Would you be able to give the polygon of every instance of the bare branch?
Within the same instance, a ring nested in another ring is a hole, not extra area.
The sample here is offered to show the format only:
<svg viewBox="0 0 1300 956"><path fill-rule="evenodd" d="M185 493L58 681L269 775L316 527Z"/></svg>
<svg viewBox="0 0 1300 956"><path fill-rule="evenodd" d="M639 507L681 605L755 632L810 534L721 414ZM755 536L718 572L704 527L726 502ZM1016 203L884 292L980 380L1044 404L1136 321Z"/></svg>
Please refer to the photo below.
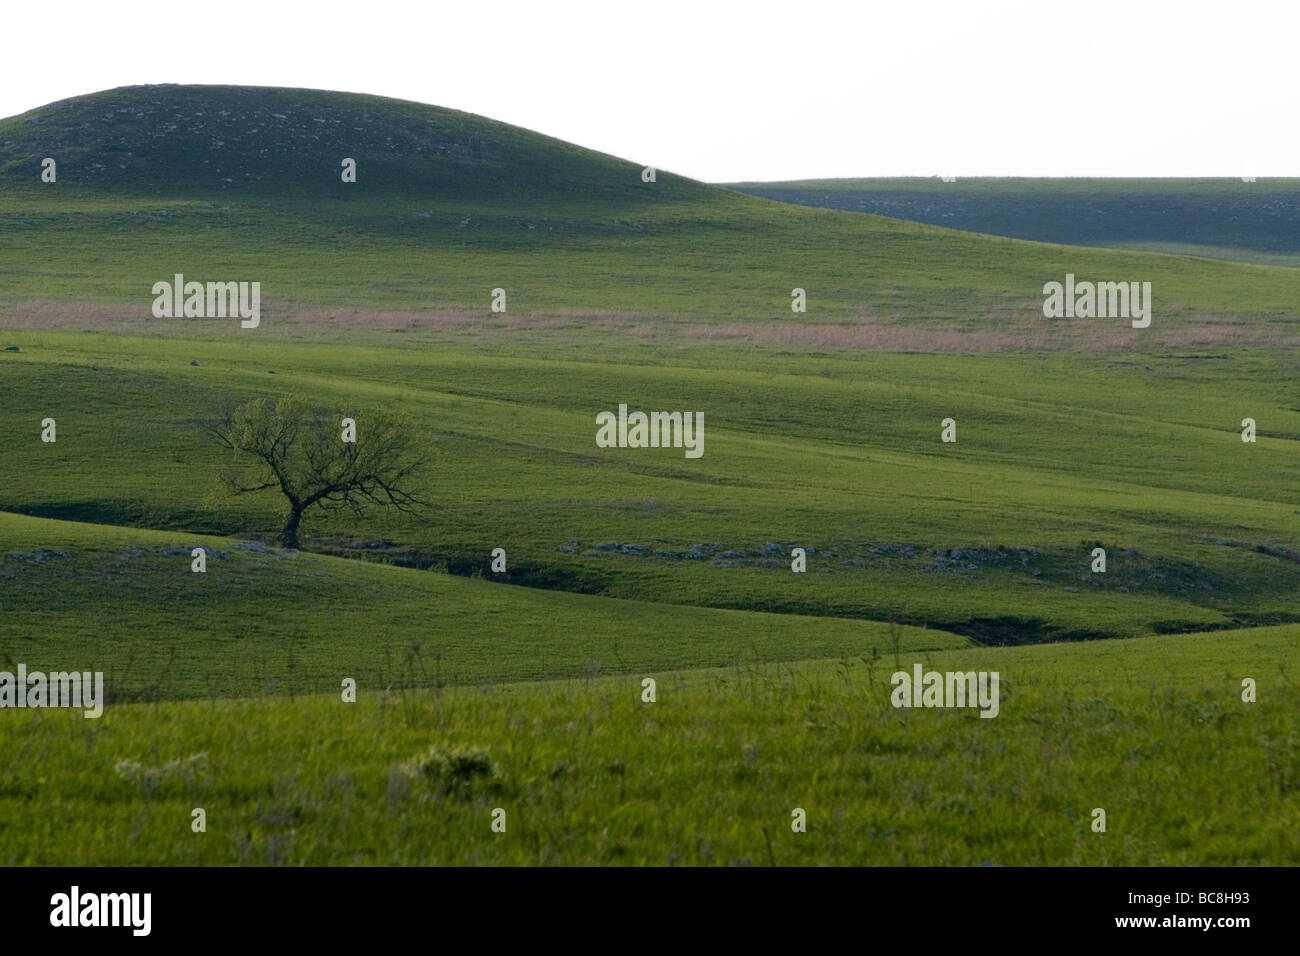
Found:
<svg viewBox="0 0 1300 956"><path fill-rule="evenodd" d="M337 428L342 418L289 397L277 400L255 399L225 413L220 419L203 425L204 431L220 446L231 452L231 464L222 477L227 488L235 495L278 488L288 504L288 517L280 538L288 546L297 546L297 526L307 509L336 510L346 508L361 516L366 505L390 506L404 513L417 513L427 504L407 483L425 465L426 459L417 453L414 427L383 409L362 409L357 415L357 441L345 443Z"/></svg>

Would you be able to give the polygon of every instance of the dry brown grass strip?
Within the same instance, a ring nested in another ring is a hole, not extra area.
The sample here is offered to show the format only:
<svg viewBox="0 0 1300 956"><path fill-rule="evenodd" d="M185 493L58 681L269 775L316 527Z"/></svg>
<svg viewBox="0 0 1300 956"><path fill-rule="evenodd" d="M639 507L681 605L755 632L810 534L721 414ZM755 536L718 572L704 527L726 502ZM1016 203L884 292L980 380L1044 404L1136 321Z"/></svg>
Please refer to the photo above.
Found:
<svg viewBox="0 0 1300 956"><path fill-rule="evenodd" d="M1150 329L1134 330L1125 319L1050 320L1015 309L997 309L967 320L946 316L919 320L865 313L844 321L762 319L746 322L657 317L639 313L580 311L506 313L452 306L407 310L377 310L350 306L334 307L263 300L260 336L298 340L382 342L391 335L431 341L492 340L578 342L585 336L643 341L696 341L806 351L845 350L974 354L1020 351L1132 352L1151 348L1300 347L1300 324L1189 314L1155 318ZM40 299L0 304L0 328L48 331L90 330L137 335L248 335L236 319L155 319L148 305Z"/></svg>

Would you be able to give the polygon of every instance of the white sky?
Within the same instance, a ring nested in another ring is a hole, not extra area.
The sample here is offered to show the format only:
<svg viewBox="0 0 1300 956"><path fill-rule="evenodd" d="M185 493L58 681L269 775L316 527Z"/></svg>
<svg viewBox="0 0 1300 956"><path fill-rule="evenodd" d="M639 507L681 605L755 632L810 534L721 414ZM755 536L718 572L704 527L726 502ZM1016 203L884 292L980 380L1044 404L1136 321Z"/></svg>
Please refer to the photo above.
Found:
<svg viewBox="0 0 1300 956"><path fill-rule="evenodd" d="M399 2L141 0L113 3L66 0L56 4L12 0L4 10L5 53L0 59L0 116L13 115L58 99L123 85L164 82L299 86L387 95L476 112L645 164L709 181L896 175L1227 176L1300 176L1300 2L1296 0L960 0L728 2L661 0Z"/></svg>

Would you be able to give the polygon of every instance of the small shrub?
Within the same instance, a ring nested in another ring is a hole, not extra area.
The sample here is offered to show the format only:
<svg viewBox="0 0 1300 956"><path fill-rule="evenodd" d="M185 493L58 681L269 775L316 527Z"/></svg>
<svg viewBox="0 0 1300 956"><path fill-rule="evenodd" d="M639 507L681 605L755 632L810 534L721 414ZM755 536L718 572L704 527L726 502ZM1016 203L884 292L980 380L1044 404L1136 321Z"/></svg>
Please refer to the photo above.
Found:
<svg viewBox="0 0 1300 956"><path fill-rule="evenodd" d="M435 746L426 755L414 758L404 768L408 775L418 780L429 780L441 791L466 795L476 787L491 791L498 788L502 781L500 769L486 750L479 748L450 748Z"/></svg>
<svg viewBox="0 0 1300 956"><path fill-rule="evenodd" d="M189 756L172 760L160 766L150 766L129 758L120 758L115 765L117 775L139 787L147 799L163 792L170 793L191 792L206 782L207 753L201 752Z"/></svg>

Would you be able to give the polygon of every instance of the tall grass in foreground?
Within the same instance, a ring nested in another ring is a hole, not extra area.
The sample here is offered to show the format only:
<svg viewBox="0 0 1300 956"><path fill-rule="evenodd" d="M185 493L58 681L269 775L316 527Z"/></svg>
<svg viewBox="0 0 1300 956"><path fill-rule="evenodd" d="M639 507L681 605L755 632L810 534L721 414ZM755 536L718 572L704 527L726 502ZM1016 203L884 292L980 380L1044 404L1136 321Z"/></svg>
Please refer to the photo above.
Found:
<svg viewBox="0 0 1300 956"><path fill-rule="evenodd" d="M643 704L639 676L485 688L363 693L355 705L330 697L120 705L95 722L61 711L4 711L0 722L0 863L9 864L1087 864L1293 864L1300 860L1300 691L1295 682L1300 635L1282 626L1226 638L1217 634L1051 646L900 654L904 667L1001 671L1002 705L997 719L980 719L974 710L898 710L889 705L893 650L883 644L874 655L797 665L759 665L658 675L657 701ZM1240 677L1258 680L1258 703L1241 702ZM808 832L791 832L793 809L807 810ZM206 809L207 832L191 832L191 812ZM1092 810L1106 809L1107 833L1092 832ZM506 810L506 833L491 831L491 812Z"/></svg>

